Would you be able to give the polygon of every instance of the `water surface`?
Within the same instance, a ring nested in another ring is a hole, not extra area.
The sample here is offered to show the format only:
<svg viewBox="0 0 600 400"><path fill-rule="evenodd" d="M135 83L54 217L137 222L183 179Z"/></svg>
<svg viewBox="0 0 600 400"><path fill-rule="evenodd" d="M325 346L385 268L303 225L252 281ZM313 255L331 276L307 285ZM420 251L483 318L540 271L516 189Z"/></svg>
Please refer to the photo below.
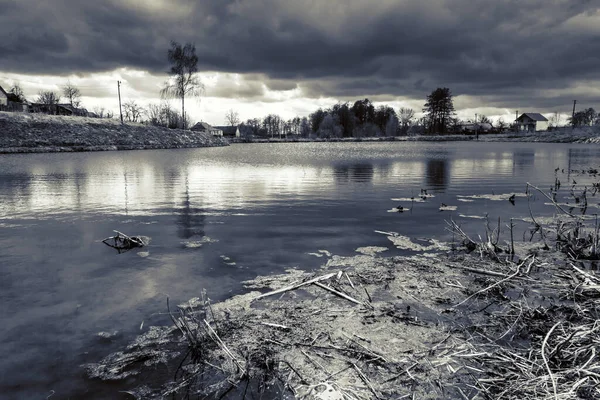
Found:
<svg viewBox="0 0 600 400"><path fill-rule="evenodd" d="M401 254L380 231L391 231L417 238L453 239L444 227L451 216L468 231L483 233L483 221L459 216L488 214L491 220L529 215L526 199L518 198L514 206L507 201L478 200L460 203L457 195L523 193L527 181L548 189L555 182L555 168L565 187L574 179L589 186L596 178L570 171L600 166L600 147L587 145L452 142L448 143L351 143L241 144L223 148L61 154L0 155L0 297L3 319L0 329L0 392L3 398L129 398L117 392L136 382L103 383L86 379L79 365L95 361L116 350L152 324L165 324L166 298L175 304L199 295L204 287L215 302L243 290L240 281L290 268L317 269L327 258L310 255L324 249L334 254L350 255L360 246L386 246L389 254ZM151 237L151 244L142 250L118 254L100 242L115 231ZM422 188L437 196L422 204L390 200L418 195ZM532 203L537 215L551 215L555 211L540 198ZM439 212L440 203L459 206L455 212ZM393 214L387 211L400 204L413 211ZM96 335L100 332L119 332L110 341ZM518 228L523 233L528 224L522 223Z"/></svg>

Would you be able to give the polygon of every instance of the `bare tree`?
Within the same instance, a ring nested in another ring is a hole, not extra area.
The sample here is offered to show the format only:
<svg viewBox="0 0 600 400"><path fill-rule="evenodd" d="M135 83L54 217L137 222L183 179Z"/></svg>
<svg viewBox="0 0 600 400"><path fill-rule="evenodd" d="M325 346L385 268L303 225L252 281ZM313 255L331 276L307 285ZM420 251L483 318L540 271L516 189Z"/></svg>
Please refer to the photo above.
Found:
<svg viewBox="0 0 600 400"><path fill-rule="evenodd" d="M125 114L125 118L130 122L138 122L140 119L144 110L141 106L137 104L133 99L123 104Z"/></svg>
<svg viewBox="0 0 600 400"><path fill-rule="evenodd" d="M386 124L385 129L385 136L396 136L398 131L398 125L399 125L397 116L395 115L390 115Z"/></svg>
<svg viewBox="0 0 600 400"><path fill-rule="evenodd" d="M63 95L67 100L72 107L78 108L81 103L80 98L81 100L81 93L79 89L73 85L68 81L64 87L63 85L62 91Z"/></svg>
<svg viewBox="0 0 600 400"><path fill-rule="evenodd" d="M410 108L404 108L404 107L399 109L398 116L402 134L406 135L410 126L412 125L415 114L414 110Z"/></svg>
<svg viewBox="0 0 600 400"><path fill-rule="evenodd" d="M475 121L476 124L488 124L493 125L492 120L486 116L482 114L478 116Z"/></svg>
<svg viewBox="0 0 600 400"><path fill-rule="evenodd" d="M282 121L280 116L275 114L268 114L263 120L263 127L268 135L272 137L276 135L281 135L282 131Z"/></svg>
<svg viewBox="0 0 600 400"><path fill-rule="evenodd" d="M16 83L10 88L9 93L13 95L14 100L21 103L25 101L25 98L24 93L22 89L19 84Z"/></svg>
<svg viewBox="0 0 600 400"><path fill-rule="evenodd" d="M197 69L198 58L195 52L195 45L191 43L187 43L183 46L177 42L171 41L171 47L168 51L168 57L171 67L169 72L171 76L161 91L161 96L168 98L180 98L182 106L183 125L183 129L186 129L185 96L200 96L203 86L196 75L198 68Z"/></svg>
<svg viewBox="0 0 600 400"><path fill-rule="evenodd" d="M182 119L179 113L171 107L171 105L168 101L164 101L158 104L154 104L152 103L147 106L145 111L148 121L152 125L165 127L173 129L182 127L183 123ZM185 119L189 121L187 114Z"/></svg>
<svg viewBox="0 0 600 400"><path fill-rule="evenodd" d="M561 122L561 116L559 112L556 112L550 117L549 122L549 127L556 128L560 126Z"/></svg>
<svg viewBox="0 0 600 400"><path fill-rule="evenodd" d="M105 114L105 110L106 111L104 107L103 107L98 106L93 109L93 113L99 118L104 118Z"/></svg>
<svg viewBox="0 0 600 400"><path fill-rule="evenodd" d="M43 111L52 114L56 114L57 110L56 106L60 100L60 96L55 93L56 92L50 91L40 91L37 98L35 102L43 105Z"/></svg>
<svg viewBox="0 0 600 400"><path fill-rule="evenodd" d="M225 117L226 121L231 125L229 126L237 126L239 123L240 122L239 115L237 112L232 109L231 109L226 113Z"/></svg>
<svg viewBox="0 0 600 400"><path fill-rule="evenodd" d="M501 116L496 123L496 127L499 132L501 132L505 130L508 126L508 125Z"/></svg>
<svg viewBox="0 0 600 400"><path fill-rule="evenodd" d="M339 122L339 117L336 115L332 115L328 113L325 116L319 127L318 134L321 137L327 138L334 137L342 137L343 132L343 128Z"/></svg>

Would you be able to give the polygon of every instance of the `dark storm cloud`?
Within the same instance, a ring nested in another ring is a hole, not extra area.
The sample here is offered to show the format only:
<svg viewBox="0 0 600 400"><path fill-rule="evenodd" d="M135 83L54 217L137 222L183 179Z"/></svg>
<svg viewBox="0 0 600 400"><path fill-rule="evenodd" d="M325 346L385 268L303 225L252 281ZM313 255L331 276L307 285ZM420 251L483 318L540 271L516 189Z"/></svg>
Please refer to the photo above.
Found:
<svg viewBox="0 0 600 400"><path fill-rule="evenodd" d="M455 0L389 1L332 0L328 2L259 0L207 0L198 2L185 0L133 0L84 2L72 0L39 1L23 0L0 4L0 37L9 39L0 41L0 71L39 74L59 74L95 72L127 67L162 73L168 68L165 55L171 39L195 42L202 70L262 74L266 88L273 90L290 90L299 85L309 96L356 97L390 95L422 98L438 86L449 86L456 95L486 96L499 105L506 105L525 93L536 105L565 102L568 95L541 100L543 90L568 86L580 79L599 81L600 53L598 49L600 15L598 2L594 0L525 0L521 1ZM262 89L257 86L239 89L242 97L260 93Z"/></svg>

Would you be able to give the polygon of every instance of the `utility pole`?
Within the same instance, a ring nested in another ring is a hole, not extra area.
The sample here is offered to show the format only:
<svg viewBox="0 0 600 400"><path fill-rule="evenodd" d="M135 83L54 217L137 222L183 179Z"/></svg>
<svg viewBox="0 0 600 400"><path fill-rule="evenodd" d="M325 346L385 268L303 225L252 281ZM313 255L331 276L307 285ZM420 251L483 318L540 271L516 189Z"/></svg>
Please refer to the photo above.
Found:
<svg viewBox="0 0 600 400"><path fill-rule="evenodd" d="M121 103L120 86L121 82L119 81L117 81L118 85L118 90L119 104L120 116L121 124L123 124L123 120L122 109Z"/></svg>
<svg viewBox="0 0 600 400"><path fill-rule="evenodd" d="M518 121L518 110L516 110L515 119L515 131L518 132L518 124L517 119Z"/></svg>
<svg viewBox="0 0 600 400"><path fill-rule="evenodd" d="M574 100L573 103L572 120L572 126L575 126L575 119L574 119L576 104L577 100Z"/></svg>

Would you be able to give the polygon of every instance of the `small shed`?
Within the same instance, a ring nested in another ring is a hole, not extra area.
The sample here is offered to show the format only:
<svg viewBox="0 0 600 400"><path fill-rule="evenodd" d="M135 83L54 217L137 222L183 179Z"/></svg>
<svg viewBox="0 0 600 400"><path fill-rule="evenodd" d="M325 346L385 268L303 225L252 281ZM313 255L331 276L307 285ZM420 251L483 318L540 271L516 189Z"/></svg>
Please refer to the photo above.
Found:
<svg viewBox="0 0 600 400"><path fill-rule="evenodd" d="M195 131L208 133L212 135L213 136L223 136L223 130L219 129L216 127L214 127L209 124L205 122L199 122L194 125L194 126L190 128L190 130Z"/></svg>
<svg viewBox="0 0 600 400"><path fill-rule="evenodd" d="M529 132L544 131L548 130L548 120L542 114L538 113L524 113L518 117L516 121L519 131L524 132Z"/></svg>
<svg viewBox="0 0 600 400"><path fill-rule="evenodd" d="M239 128L238 126L216 126L213 128L222 130L223 134L223 136L232 137L240 137L240 133Z"/></svg>

